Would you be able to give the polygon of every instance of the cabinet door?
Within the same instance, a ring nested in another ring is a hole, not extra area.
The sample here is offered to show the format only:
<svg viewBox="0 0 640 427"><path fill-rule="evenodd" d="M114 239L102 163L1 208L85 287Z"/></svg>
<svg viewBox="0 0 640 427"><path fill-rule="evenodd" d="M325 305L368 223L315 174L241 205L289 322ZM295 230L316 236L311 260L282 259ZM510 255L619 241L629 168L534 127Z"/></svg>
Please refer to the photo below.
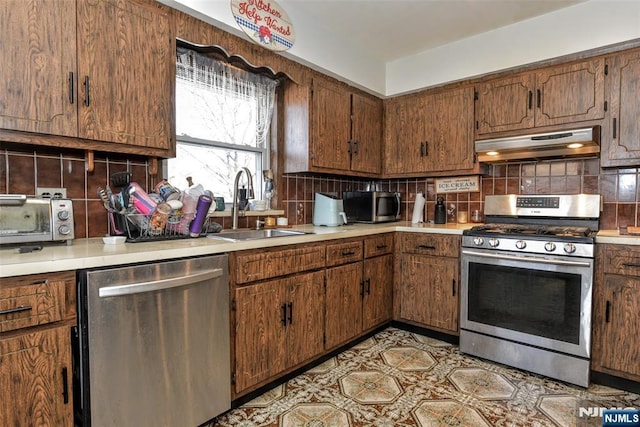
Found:
<svg viewBox="0 0 640 427"><path fill-rule="evenodd" d="M536 126L544 126L600 119L604 118L604 59L600 58L571 65L553 67L536 72L536 113L535 120Z"/></svg>
<svg viewBox="0 0 640 427"><path fill-rule="evenodd" d="M384 153L385 170L386 174L403 174L419 172L424 169L423 165L426 135L423 121L421 117L423 110L423 98L418 96L396 98L385 105Z"/></svg>
<svg viewBox="0 0 640 427"><path fill-rule="evenodd" d="M610 107L609 118L605 121L602 132L601 166L627 166L640 164L640 116L640 78L640 51L636 51L620 55L608 60L609 64L609 75L607 79L606 91L610 100Z"/></svg>
<svg viewBox="0 0 640 427"><path fill-rule="evenodd" d="M325 348L330 349L346 342L362 331L362 297L363 293L362 272L362 261L333 268L327 269L326 304L325 325L326 343Z"/></svg>
<svg viewBox="0 0 640 427"><path fill-rule="evenodd" d="M318 271L289 278L289 298L287 304L287 347L288 367L294 366L322 353L324 349L323 341L324 327L324 271Z"/></svg>
<svg viewBox="0 0 640 427"><path fill-rule="evenodd" d="M235 333L235 354L236 392L240 392L247 388L271 377L284 370L286 361L285 346L286 303L285 296L288 283L284 281L274 280L253 285L238 288L235 293L236 314Z"/></svg>
<svg viewBox="0 0 640 427"><path fill-rule="evenodd" d="M531 73L524 73L511 77L492 81L476 86L477 99L475 103L476 133L480 135L504 131L533 128L534 124L534 111L533 99L535 88L535 75Z"/></svg>
<svg viewBox="0 0 640 427"><path fill-rule="evenodd" d="M78 11L78 64L80 92L79 136L85 138L162 149L170 149L173 114L172 102L175 73L175 53L173 36L170 31L168 15L152 3L142 3L136 0L103 0L99 1L79 0L77 5Z"/></svg>
<svg viewBox="0 0 640 427"><path fill-rule="evenodd" d="M400 315L402 319L408 320L451 333L458 333L458 260L454 258L444 258L405 254L402 258L402 263Z"/></svg>
<svg viewBox="0 0 640 427"><path fill-rule="evenodd" d="M0 339L0 388L2 395L0 402L0 425L17 427L24 426L73 426L73 409L71 383L72 366L71 359L70 326L61 326L4 339Z"/></svg>
<svg viewBox="0 0 640 427"><path fill-rule="evenodd" d="M600 341L593 349L599 349L600 354L594 354L594 364L613 371L632 375L631 379L638 380L640 376L640 346L638 346L638 339L640 335L640 278L629 276L613 275L604 275L604 281L602 291L598 292L596 301L597 321L595 327L598 331L595 335Z"/></svg>
<svg viewBox="0 0 640 427"><path fill-rule="evenodd" d="M350 166L349 144L350 138L350 117L351 99L350 92L335 84L319 79L314 79L312 101L312 120L311 125L312 141L310 157L313 167L341 170L349 170Z"/></svg>
<svg viewBox="0 0 640 427"><path fill-rule="evenodd" d="M425 115L432 118L425 125L430 128L429 146L427 171L456 171L473 168L474 164L473 99L473 89L470 87L461 89L451 90L433 96L430 106L432 110L430 114Z"/></svg>
<svg viewBox="0 0 640 427"><path fill-rule="evenodd" d="M42 0L30 2L19 0L2 0L0 4L0 27L3 31L2 61L5 65L0 68L0 128L22 131L69 136L77 136L77 113L74 87L76 80L76 28L75 3L71 2Z"/></svg>
<svg viewBox="0 0 640 427"><path fill-rule="evenodd" d="M352 142L351 165L351 170L361 172L379 174L381 169L382 141L382 105L381 101L372 99L355 93L352 96L352 113L351 134Z"/></svg>
<svg viewBox="0 0 640 427"><path fill-rule="evenodd" d="M392 318L392 313L393 263L393 256L391 254L364 260L364 270L365 288L363 310L363 330L367 330L388 321Z"/></svg>

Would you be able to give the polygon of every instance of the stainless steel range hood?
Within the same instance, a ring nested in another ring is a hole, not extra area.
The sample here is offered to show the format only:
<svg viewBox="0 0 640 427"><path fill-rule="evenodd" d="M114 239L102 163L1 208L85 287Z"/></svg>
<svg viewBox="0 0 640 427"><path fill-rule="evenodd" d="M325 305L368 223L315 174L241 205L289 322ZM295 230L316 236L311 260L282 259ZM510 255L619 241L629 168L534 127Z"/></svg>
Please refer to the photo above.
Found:
<svg viewBox="0 0 640 427"><path fill-rule="evenodd" d="M479 162L491 162L515 160L529 160L558 157L572 157L594 155L600 152L600 126L547 133L532 134L519 136L475 141L475 148Z"/></svg>

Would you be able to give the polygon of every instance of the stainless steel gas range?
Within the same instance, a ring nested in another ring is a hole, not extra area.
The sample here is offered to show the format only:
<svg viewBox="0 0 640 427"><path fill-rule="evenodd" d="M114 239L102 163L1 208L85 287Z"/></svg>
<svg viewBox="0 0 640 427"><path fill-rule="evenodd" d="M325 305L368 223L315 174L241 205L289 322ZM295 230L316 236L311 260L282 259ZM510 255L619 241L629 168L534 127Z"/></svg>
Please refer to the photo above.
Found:
<svg viewBox="0 0 640 427"><path fill-rule="evenodd" d="M520 195L486 196L485 201L485 224L476 226L463 233L461 261L461 314L460 351L585 387L589 384L592 291L595 241L600 211L600 195L576 195Z"/></svg>

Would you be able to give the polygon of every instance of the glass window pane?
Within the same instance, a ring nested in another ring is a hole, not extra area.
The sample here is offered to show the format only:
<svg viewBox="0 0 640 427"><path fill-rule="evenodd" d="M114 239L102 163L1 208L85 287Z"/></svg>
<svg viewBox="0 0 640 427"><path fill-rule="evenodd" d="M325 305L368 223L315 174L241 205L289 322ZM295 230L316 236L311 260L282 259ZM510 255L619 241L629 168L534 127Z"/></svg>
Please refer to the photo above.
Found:
<svg viewBox="0 0 640 427"><path fill-rule="evenodd" d="M202 184L204 188L212 191L216 197L224 197L226 202L231 202L233 198L233 185L236 173L243 167L247 167L253 174L253 184L258 193L254 196L260 199L261 177L261 165L262 161L260 153L243 151L204 145L187 143L178 141L177 146L176 158L168 159L168 181L181 190L187 189L188 185L186 178L191 175L194 184ZM241 186L247 182L243 175L240 181Z"/></svg>

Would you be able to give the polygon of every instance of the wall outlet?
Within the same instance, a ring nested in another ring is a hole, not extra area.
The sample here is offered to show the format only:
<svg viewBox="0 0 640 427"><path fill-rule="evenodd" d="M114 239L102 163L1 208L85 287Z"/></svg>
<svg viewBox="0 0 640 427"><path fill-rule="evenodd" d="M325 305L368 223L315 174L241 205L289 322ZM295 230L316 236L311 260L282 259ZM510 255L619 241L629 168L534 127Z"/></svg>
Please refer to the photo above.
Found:
<svg viewBox="0 0 640 427"><path fill-rule="evenodd" d="M58 188L40 187L36 187L36 196L46 198L67 198L67 188Z"/></svg>

